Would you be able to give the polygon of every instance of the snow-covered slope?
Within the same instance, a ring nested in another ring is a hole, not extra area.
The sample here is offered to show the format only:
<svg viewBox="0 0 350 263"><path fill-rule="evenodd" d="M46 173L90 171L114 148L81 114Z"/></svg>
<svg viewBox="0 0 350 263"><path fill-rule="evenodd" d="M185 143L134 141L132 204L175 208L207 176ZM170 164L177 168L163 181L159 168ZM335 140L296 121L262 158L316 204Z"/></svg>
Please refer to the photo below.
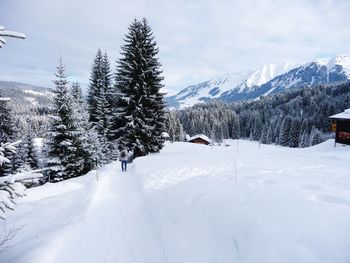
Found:
<svg viewBox="0 0 350 263"><path fill-rule="evenodd" d="M207 101L213 99L217 99L228 102L250 99L255 99L261 96L284 91L291 88L298 88L304 86L323 84L350 79L350 55L340 55L330 59L320 59L301 65L293 62L289 62L279 65L268 64L256 70L249 70L238 73L229 74L215 78L211 80L195 85L190 86L173 96L167 98L168 105L171 107L184 107L191 106L197 103Z"/></svg>
<svg viewBox="0 0 350 263"><path fill-rule="evenodd" d="M237 148L236 141L229 141L232 147L212 147L187 143L169 143L161 153L136 159L127 172L121 174L119 164L115 162L100 169L98 181L94 170L85 176L54 184L50 184L27 190L27 197L21 199L16 209L7 215L6 229L23 226L6 249L0 253L1 263L24 263L85 262L166 263L222 262L264 263L279 262L289 263L302 262L313 263L350 262L350 179L349 175L350 163L349 147L333 147L333 140L311 148L297 149L266 145L240 140Z"/></svg>
<svg viewBox="0 0 350 263"><path fill-rule="evenodd" d="M33 85L15 82L9 81L0 81L0 95L3 96L11 97L13 104L14 110L15 110L21 107L24 109L28 109L34 106L34 107L38 106L45 107L51 105L50 99L54 95L50 89ZM31 103L25 103L29 101Z"/></svg>

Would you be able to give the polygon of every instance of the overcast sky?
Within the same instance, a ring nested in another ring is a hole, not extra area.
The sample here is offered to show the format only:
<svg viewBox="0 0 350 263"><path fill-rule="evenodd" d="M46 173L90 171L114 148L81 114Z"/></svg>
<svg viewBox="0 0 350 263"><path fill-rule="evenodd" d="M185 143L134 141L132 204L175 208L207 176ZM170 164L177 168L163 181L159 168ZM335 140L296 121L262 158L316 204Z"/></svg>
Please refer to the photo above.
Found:
<svg viewBox="0 0 350 263"><path fill-rule="evenodd" d="M119 55L120 47L123 43L123 35L127 33L127 28L133 18L147 17L153 30L160 49L159 57L163 66L166 88L170 90L179 90L189 85L204 81L214 76L256 67L269 63L281 63L287 61L303 62L316 58L350 53L350 0L342 0L203 0L122 0L0 0L0 24L11 30L15 30L26 34L27 40L17 40L7 39L8 44L0 50L0 80L10 80L51 87L56 65L61 54L71 80L78 80L84 87L88 85L91 65L98 48L106 50L114 68L115 62Z"/></svg>

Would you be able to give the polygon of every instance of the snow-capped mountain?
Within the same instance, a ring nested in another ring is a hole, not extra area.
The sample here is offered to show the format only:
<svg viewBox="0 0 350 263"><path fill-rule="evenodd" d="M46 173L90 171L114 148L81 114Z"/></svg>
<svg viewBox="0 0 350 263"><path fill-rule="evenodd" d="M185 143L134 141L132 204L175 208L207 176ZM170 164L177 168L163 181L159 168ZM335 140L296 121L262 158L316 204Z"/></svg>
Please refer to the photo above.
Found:
<svg viewBox="0 0 350 263"><path fill-rule="evenodd" d="M261 96L285 91L289 89L328 83L350 79L350 55L339 55L334 58L328 59L318 59L302 65L293 62L289 62L279 65L271 64L265 65L258 69L254 70L248 70L216 77L208 81L196 85L192 85L186 88L175 95L167 98L168 106L173 107L182 108L213 99L217 99L228 102L251 99L255 99Z"/></svg>

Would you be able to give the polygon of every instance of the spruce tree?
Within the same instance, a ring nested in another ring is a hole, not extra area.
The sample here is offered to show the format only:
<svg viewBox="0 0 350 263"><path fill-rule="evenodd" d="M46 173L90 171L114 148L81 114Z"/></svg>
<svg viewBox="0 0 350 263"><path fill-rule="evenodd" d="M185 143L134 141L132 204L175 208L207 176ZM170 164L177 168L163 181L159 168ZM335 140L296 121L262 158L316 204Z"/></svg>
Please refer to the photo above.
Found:
<svg viewBox="0 0 350 263"><path fill-rule="evenodd" d="M26 142L27 140L27 162L29 166L32 170L38 169L39 168L38 151L34 143L33 139L31 135L27 135Z"/></svg>
<svg viewBox="0 0 350 263"><path fill-rule="evenodd" d="M11 111L8 105L9 101L10 103L10 98L2 98L0 93L0 147L7 145L13 141L15 137L15 131L13 119ZM2 152L2 157L7 161L0 165L0 176L6 176L12 173L12 163L11 161L14 155L14 147L5 147Z"/></svg>
<svg viewBox="0 0 350 263"><path fill-rule="evenodd" d="M68 87L67 77L65 73L65 68L60 59L60 63L57 68L56 79L53 81L55 85L53 102L54 110L54 114L50 130L48 134L48 155L47 162L48 170L47 172L50 180L58 181L84 174L85 162L85 155L81 139L81 134L79 130L78 123L74 110L73 98Z"/></svg>
<svg viewBox="0 0 350 263"><path fill-rule="evenodd" d="M313 126L311 130L310 139L310 146L312 146L322 143L324 141L324 137L322 133L317 129Z"/></svg>
<svg viewBox="0 0 350 263"><path fill-rule="evenodd" d="M102 158L104 163L109 162L115 150L115 143L111 142L116 139L116 135L115 131L117 128L113 126L113 120L116 115L115 105L116 103L114 87L112 85L112 78L109 60L106 52L103 56L100 48L97 52L92 68L90 82L88 99L89 111L90 118L89 116L90 127L93 131L98 133L99 143L103 154Z"/></svg>
<svg viewBox="0 0 350 263"><path fill-rule="evenodd" d="M292 123L292 120L290 116L286 116L282 123L281 132L280 130L279 144L283 146L289 146L290 140L290 131Z"/></svg>
<svg viewBox="0 0 350 263"><path fill-rule="evenodd" d="M273 130L271 125L270 124L267 132L265 141L267 141L264 143L268 144L272 144L273 140Z"/></svg>
<svg viewBox="0 0 350 263"><path fill-rule="evenodd" d="M27 138L24 138L18 145L16 149L16 152L13 157L12 162L12 169L13 173L17 173L30 170L30 168L27 161L28 161L28 151Z"/></svg>
<svg viewBox="0 0 350 263"><path fill-rule="evenodd" d="M301 125L301 121L299 117L292 119L292 122L290 130L290 137L289 146L294 148L299 146L300 140Z"/></svg>
<svg viewBox="0 0 350 263"><path fill-rule="evenodd" d="M157 57L158 52L152 31L146 20L138 21L135 19L129 27L129 31L125 38L125 43L122 47L121 58L117 63L116 84L115 82L118 97L117 108L118 106L117 116L113 124L117 124L121 127L117 130L119 146L126 147L134 152L135 156L141 156L150 153L159 152L163 146L164 140L161 134L165 129L164 105L163 94L159 92L163 86L161 83L162 79L161 75L160 64Z"/></svg>
<svg viewBox="0 0 350 263"><path fill-rule="evenodd" d="M241 135L240 122L239 118L236 114L233 120L232 129L232 139L239 139Z"/></svg>
<svg viewBox="0 0 350 263"><path fill-rule="evenodd" d="M91 69L90 85L89 86L87 102L88 102L89 118L89 122L93 125L95 125L99 120L98 116L99 116L97 105L100 97L100 93L103 88L103 73L102 71L103 57L102 53L100 49L98 49L94 62Z"/></svg>
<svg viewBox="0 0 350 263"><path fill-rule="evenodd" d="M304 148L309 146L310 144L309 136L307 132L305 132L307 131L303 132L300 138L300 140L299 147Z"/></svg>
<svg viewBox="0 0 350 263"><path fill-rule="evenodd" d="M91 133L96 133L96 131L92 129L90 130L88 107L84 99L82 94L82 90L78 82L73 82L71 88L71 95L73 99L72 105L74 117L76 125L77 131L77 135L80 139L82 147L81 150L81 154L84 159L84 170L85 172L89 171L94 164L95 164L96 160L91 158L93 154L91 149L95 147L93 146L96 144L100 145L98 140L100 136L96 135L91 135ZM93 139L89 138L93 136Z"/></svg>

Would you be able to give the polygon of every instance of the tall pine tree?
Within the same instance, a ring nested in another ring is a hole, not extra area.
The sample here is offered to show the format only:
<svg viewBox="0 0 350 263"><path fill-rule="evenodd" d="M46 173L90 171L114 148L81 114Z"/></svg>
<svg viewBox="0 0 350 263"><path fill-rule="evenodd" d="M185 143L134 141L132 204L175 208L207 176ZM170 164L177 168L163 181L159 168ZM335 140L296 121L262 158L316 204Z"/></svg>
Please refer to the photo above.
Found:
<svg viewBox="0 0 350 263"><path fill-rule="evenodd" d="M87 100L88 104L89 116L89 122L93 125L95 125L99 120L99 115L98 108L97 104L100 97L100 93L103 88L103 74L102 69L103 57L102 53L100 49L98 49L91 71L90 83L89 87Z"/></svg>
<svg viewBox="0 0 350 263"><path fill-rule="evenodd" d="M119 146L126 147L134 152L135 156L141 156L150 153L159 152L163 146L164 140L162 133L165 129L165 116L163 94L159 91L163 86L161 82L163 78L161 76L160 64L157 57L158 52L152 31L146 20L138 21L135 19L129 27L129 31L125 38L125 43L122 47L121 58L117 63L116 84L115 82L118 99L117 105L118 109L114 122L121 127L117 130Z"/></svg>
<svg viewBox="0 0 350 263"><path fill-rule="evenodd" d="M51 128L48 134L48 152L47 163L48 169L47 171L50 181L58 181L81 175L85 172L85 151L84 151L81 139L81 134L76 116L74 112L74 108L73 99L66 79L65 68L60 59L60 63L57 68L56 79L53 81L55 85L53 102L54 108L54 115L52 119Z"/></svg>
<svg viewBox="0 0 350 263"><path fill-rule="evenodd" d="M10 99L1 97L0 93L0 147L7 145L13 141L15 137L15 131L14 124L11 111L8 105ZM4 162L0 166L0 176L6 176L12 173L12 165L11 160L14 155L14 147L4 147L4 148L1 154L3 158Z"/></svg>

